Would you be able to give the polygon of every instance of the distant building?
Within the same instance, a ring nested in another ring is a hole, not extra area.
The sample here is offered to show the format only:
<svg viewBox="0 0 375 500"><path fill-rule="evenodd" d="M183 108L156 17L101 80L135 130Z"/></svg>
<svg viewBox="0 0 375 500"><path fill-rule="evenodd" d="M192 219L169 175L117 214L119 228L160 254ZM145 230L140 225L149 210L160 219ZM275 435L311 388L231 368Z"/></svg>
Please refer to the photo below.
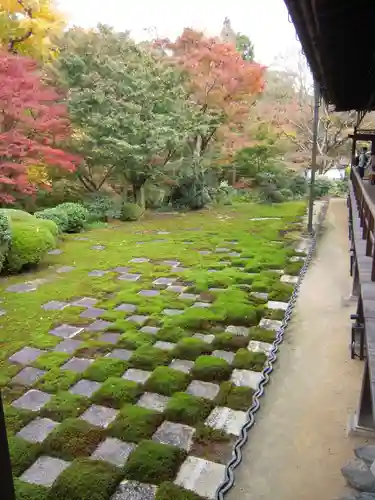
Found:
<svg viewBox="0 0 375 500"><path fill-rule="evenodd" d="M235 32L232 28L230 19L227 16L224 21L220 36L221 41L225 42L226 43L236 44L236 40L237 36Z"/></svg>

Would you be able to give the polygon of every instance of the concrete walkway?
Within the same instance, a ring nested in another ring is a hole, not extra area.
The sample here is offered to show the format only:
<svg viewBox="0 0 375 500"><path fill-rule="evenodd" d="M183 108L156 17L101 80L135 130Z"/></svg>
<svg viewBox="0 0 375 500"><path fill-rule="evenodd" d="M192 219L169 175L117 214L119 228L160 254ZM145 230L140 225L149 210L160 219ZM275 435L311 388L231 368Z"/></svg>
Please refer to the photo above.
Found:
<svg viewBox="0 0 375 500"><path fill-rule="evenodd" d="M362 365L359 361L351 361L348 348L350 325L349 315L353 306L348 307L343 299L349 295L347 217L346 201L333 199L328 210L325 233L319 243L317 254L303 283L296 313L287 333L272 380L267 390L244 453L244 459L236 472L236 485L226 497L230 500L331 500L345 492L345 484L339 470L352 455L353 448L365 440L346 436L348 414L356 408L361 381Z"/></svg>

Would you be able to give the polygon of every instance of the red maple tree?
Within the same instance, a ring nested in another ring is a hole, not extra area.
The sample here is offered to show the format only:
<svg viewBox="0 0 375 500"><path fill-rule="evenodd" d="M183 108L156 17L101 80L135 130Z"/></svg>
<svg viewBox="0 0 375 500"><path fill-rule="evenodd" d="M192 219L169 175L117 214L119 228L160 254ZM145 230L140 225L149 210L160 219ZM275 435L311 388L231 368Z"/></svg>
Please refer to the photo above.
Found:
<svg viewBox="0 0 375 500"><path fill-rule="evenodd" d="M0 203L5 204L13 203L18 196L32 195L37 190L37 185L29 178L28 169L35 166L59 168L69 172L74 171L79 158L60 149L62 144L69 136L71 131L66 106L61 103L62 97L56 90L43 84L35 62L28 58L3 52L0 53Z"/></svg>

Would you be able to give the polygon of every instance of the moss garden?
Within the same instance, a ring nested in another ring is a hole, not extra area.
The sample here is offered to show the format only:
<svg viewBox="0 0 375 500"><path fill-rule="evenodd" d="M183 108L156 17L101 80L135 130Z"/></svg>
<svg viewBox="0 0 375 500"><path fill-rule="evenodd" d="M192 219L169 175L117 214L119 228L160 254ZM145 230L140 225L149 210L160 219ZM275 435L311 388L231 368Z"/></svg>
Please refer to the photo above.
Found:
<svg viewBox="0 0 375 500"><path fill-rule="evenodd" d="M199 212L153 215L136 222L107 224L84 232L57 236L52 224L38 223L40 237L48 233L37 270L32 267L17 275L1 278L0 329L0 376L17 500L211 500L224 477L225 465L243 425L270 349L305 256L295 248L301 234L305 203L293 202L273 206L244 204ZM25 257L17 242L7 269L18 269ZM30 230L30 220L15 221L19 232Z"/></svg>

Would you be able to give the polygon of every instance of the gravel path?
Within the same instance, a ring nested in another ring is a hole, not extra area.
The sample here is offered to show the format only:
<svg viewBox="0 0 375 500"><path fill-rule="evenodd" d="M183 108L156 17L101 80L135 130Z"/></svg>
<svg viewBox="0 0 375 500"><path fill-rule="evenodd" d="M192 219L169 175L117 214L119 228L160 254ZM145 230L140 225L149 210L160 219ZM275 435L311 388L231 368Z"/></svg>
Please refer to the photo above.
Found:
<svg viewBox="0 0 375 500"><path fill-rule="evenodd" d="M349 358L348 341L350 322L349 317L352 306L348 307L343 299L349 295L351 285L348 270L347 208L345 200L333 200L330 204L325 225L327 229L319 243L317 255L303 283L296 313L279 356L279 361L257 419L256 427L252 430L244 455L244 459L236 474L236 485L228 495L228 500L318 500L331 500L343 493L345 486L340 469L351 456L353 448L364 440L346 436L348 414L356 407L361 380L362 364Z"/></svg>

